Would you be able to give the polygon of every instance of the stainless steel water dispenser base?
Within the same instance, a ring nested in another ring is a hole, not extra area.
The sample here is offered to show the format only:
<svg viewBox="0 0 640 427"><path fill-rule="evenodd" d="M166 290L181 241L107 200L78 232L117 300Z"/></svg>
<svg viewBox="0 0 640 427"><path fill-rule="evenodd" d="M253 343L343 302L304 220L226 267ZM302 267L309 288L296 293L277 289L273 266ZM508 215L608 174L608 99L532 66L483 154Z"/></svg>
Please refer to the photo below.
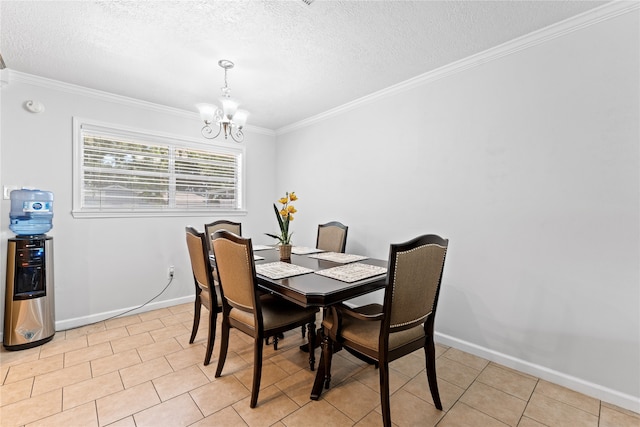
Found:
<svg viewBox="0 0 640 427"><path fill-rule="evenodd" d="M51 340L55 333L53 262L53 247L52 238L45 235L23 237L19 236L8 240L7 267L3 345L8 350L20 350L41 345Z"/></svg>

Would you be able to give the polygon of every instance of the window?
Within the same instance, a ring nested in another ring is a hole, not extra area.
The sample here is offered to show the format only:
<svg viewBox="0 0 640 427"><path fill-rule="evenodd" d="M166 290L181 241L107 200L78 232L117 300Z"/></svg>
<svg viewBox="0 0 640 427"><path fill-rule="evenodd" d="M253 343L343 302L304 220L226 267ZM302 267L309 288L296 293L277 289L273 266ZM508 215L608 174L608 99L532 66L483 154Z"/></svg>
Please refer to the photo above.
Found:
<svg viewBox="0 0 640 427"><path fill-rule="evenodd" d="M243 195L242 163L245 149L225 143L201 143L177 137L130 130L74 118L74 202L73 213L75 217L90 216L133 216L188 215L243 212Z"/></svg>

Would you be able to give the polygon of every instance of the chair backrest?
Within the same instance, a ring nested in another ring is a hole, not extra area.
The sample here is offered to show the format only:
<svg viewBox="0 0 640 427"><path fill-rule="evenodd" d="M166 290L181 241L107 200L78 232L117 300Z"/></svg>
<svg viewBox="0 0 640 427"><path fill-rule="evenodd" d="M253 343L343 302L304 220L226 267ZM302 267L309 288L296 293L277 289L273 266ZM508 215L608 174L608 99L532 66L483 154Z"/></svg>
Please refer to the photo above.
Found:
<svg viewBox="0 0 640 427"><path fill-rule="evenodd" d="M222 290L223 300L232 307L248 312L255 312L260 309L257 303L257 295L255 285L255 266L251 239L245 239L226 230L215 231L211 239L220 286Z"/></svg>
<svg viewBox="0 0 640 427"><path fill-rule="evenodd" d="M423 235L404 243L391 245L389 269L387 275L388 285L385 291L384 308L384 319L381 334L386 334L410 328L425 322L429 316L434 317L438 299L448 244L448 240L436 235Z"/></svg>
<svg viewBox="0 0 640 427"><path fill-rule="evenodd" d="M195 285L201 289L210 288L214 283L209 260L209 254L206 242L208 240L204 233L199 233L194 227L185 227L186 239Z"/></svg>
<svg viewBox="0 0 640 427"><path fill-rule="evenodd" d="M211 241L211 237L213 233L219 230L225 229L239 236L243 235L242 234L242 225L238 222L234 222L226 220L218 220L204 225L206 237L207 237L207 246L210 253L212 253Z"/></svg>
<svg viewBox="0 0 640 427"><path fill-rule="evenodd" d="M332 221L325 224L318 225L316 248L319 249L332 252L345 253L348 227L341 223L336 221Z"/></svg>

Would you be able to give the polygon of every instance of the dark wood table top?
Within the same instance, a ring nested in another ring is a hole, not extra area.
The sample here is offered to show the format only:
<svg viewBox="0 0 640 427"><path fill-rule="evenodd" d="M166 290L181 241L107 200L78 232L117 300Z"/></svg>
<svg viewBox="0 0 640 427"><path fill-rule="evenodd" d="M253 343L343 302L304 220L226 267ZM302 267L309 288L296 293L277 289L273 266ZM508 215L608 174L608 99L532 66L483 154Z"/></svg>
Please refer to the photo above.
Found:
<svg viewBox="0 0 640 427"><path fill-rule="evenodd" d="M325 307L384 288L385 286L386 275L381 275L351 283L341 281L313 273L309 273L282 279L271 279L265 276L257 274L258 285L266 290L277 294L297 304L307 307L313 306L320 307ZM317 271L343 265L339 263L312 258L307 255L299 255L291 254L290 263ZM256 265L272 262L279 261L279 251L275 249L254 251L254 255L266 258L255 261ZM368 258L358 262L387 268L387 260L381 260Z"/></svg>

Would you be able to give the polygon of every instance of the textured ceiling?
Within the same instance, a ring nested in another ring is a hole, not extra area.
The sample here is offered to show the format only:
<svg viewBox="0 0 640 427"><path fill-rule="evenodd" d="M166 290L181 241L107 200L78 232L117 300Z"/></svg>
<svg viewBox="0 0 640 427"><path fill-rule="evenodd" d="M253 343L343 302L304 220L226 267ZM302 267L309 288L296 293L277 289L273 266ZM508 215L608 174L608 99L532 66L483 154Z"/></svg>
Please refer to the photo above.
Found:
<svg viewBox="0 0 640 427"><path fill-rule="evenodd" d="M231 59L237 66L229 71L228 80L232 93L251 114L248 124L274 130L320 113L599 6L607 1L339 1L317 0L308 7L302 0L275 1L13 1L1 0L0 52L9 69L195 112L196 102L216 102L225 74L217 64L218 59Z"/></svg>

